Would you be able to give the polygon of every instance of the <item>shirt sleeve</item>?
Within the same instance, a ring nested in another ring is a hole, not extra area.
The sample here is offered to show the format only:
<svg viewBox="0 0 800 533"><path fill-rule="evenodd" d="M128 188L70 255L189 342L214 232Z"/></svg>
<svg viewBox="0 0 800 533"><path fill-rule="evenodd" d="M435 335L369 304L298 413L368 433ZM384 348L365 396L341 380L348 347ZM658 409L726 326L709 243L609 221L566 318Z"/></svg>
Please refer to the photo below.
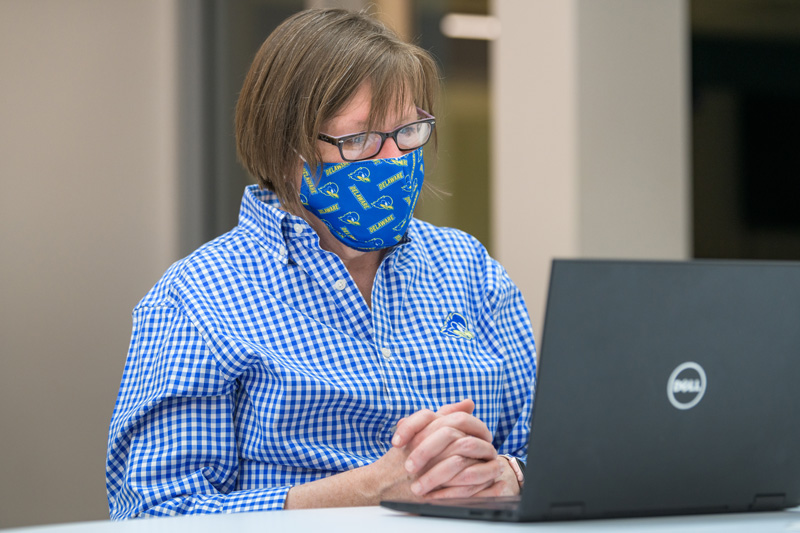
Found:
<svg viewBox="0 0 800 533"><path fill-rule="evenodd" d="M282 509L289 486L237 491L238 453L234 423L234 399L237 383L224 375L202 335L179 309L171 306L138 307L133 313L133 333L119 393L110 425L106 473L107 490L111 519L120 519L148 515L155 516Z"/></svg>
<svg viewBox="0 0 800 533"><path fill-rule="evenodd" d="M527 462L527 447L530 430L530 420L535 394L536 366L536 350L530 318L521 292L511 280L504 269L494 259L489 259L488 272L488 282L489 290L487 299L488 311L492 316L505 352L505 380L498 425L495 435L494 444L500 454L516 456L523 461Z"/></svg>

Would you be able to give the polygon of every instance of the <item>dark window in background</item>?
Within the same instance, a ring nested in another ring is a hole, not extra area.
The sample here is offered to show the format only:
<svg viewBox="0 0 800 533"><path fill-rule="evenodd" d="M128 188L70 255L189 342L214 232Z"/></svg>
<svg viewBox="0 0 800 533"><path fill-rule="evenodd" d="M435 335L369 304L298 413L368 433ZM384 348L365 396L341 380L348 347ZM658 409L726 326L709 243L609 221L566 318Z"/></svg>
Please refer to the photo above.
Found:
<svg viewBox="0 0 800 533"><path fill-rule="evenodd" d="M743 208L745 223L752 228L771 228L797 231L800 227L800 92L793 95L764 95L755 93L744 96L742 102L742 163L744 204ZM796 57L800 58L800 50L795 50ZM800 72L800 63L796 68Z"/></svg>
<svg viewBox="0 0 800 533"><path fill-rule="evenodd" d="M800 106L800 2L780 0L692 0L692 83L694 256L699 258L800 259Z"/></svg>
<svg viewBox="0 0 800 533"><path fill-rule="evenodd" d="M490 166L488 53L490 41L477 39L458 39L445 37L440 28L441 19L449 13L488 15L488 0L414 0L415 43L432 53L437 60L442 74L442 95L437 112L439 137L438 157L426 167L432 170L430 183L443 193L438 195L428 190L421 198L417 206L416 216L437 225L455 227L473 235L491 251L490 232Z"/></svg>
<svg viewBox="0 0 800 533"><path fill-rule="evenodd" d="M180 115L181 139L180 249L185 254L236 226L244 187L254 182L237 160L234 135L234 115L236 100L253 57L266 37L287 17L304 8L304 0L193 0L179 3L182 24L180 92L182 96Z"/></svg>

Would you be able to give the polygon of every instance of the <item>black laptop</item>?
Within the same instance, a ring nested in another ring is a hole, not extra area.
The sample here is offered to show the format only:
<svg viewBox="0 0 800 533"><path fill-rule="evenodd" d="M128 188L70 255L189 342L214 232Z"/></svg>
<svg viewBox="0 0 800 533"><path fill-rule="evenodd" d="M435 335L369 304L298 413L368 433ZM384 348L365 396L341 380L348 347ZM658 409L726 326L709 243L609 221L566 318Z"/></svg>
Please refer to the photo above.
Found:
<svg viewBox="0 0 800 533"><path fill-rule="evenodd" d="M555 260L552 267L524 487L520 498L448 500L417 502L383 501L384 507L421 515L508 521L525 521L771 510L800 506L800 263L704 261L675 262Z"/></svg>

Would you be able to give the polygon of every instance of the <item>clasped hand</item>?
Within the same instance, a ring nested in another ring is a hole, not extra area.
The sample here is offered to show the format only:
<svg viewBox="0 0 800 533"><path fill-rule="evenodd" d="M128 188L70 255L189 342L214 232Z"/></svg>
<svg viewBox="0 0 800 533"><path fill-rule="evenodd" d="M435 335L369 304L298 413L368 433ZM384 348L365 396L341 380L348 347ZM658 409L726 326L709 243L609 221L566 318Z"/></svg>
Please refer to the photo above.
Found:
<svg viewBox="0 0 800 533"><path fill-rule="evenodd" d="M489 496L518 494L519 489L516 478L504 458L499 458L492 442L492 434L481 420L473 416L474 404L470 399L443 406L439 411L421 410L399 422L392 440L393 447L380 462L389 462L401 482L392 488L385 497L420 497L431 498Z"/></svg>

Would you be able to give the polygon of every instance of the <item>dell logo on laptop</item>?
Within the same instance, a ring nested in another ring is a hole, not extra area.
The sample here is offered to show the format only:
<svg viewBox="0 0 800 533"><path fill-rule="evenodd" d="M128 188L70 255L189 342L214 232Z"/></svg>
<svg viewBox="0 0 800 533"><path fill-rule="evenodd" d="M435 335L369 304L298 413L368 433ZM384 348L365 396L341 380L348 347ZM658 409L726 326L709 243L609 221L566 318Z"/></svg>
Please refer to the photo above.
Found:
<svg viewBox="0 0 800 533"><path fill-rule="evenodd" d="M698 364L694 362L685 362L675 368L669 378L667 385L667 395L670 402L675 408L682 410L690 409L699 403L705 393L707 380L704 369Z"/></svg>

